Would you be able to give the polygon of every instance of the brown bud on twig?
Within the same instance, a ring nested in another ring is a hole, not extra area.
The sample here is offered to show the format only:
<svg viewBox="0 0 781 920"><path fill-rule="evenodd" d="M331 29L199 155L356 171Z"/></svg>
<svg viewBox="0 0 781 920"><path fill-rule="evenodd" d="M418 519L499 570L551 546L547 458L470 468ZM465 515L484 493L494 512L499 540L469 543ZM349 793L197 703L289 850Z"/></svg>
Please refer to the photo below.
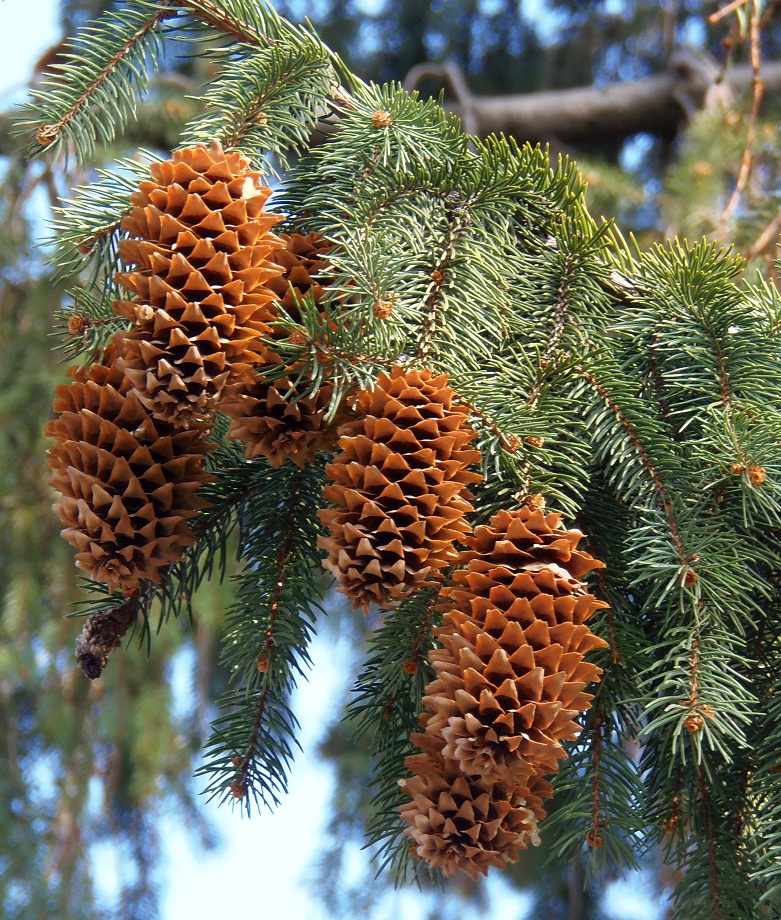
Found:
<svg viewBox="0 0 781 920"><path fill-rule="evenodd" d="M387 128L391 126L392 120L390 114L386 111L382 110L376 110L373 114L371 119L373 124L376 128Z"/></svg>

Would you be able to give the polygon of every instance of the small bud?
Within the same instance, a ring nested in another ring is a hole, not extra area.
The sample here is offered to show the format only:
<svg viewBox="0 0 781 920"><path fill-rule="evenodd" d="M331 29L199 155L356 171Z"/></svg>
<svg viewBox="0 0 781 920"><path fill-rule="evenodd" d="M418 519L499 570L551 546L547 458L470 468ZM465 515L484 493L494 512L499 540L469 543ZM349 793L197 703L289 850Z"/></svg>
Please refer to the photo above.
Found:
<svg viewBox="0 0 781 920"><path fill-rule="evenodd" d="M304 333L300 330L294 330L288 337L288 342L292 345L301 347L306 345L308 341Z"/></svg>
<svg viewBox="0 0 781 920"><path fill-rule="evenodd" d="M603 847L603 839L600 833L593 830L589 832L587 838L587 842L590 849L595 849Z"/></svg>
<svg viewBox="0 0 781 920"><path fill-rule="evenodd" d="M697 583L698 579L697 573L693 570L688 567L684 574L683 579L683 584L686 586L692 586Z"/></svg>
<svg viewBox="0 0 781 920"><path fill-rule="evenodd" d="M429 278L437 284L441 284L444 279L444 275L438 270L433 270L430 274Z"/></svg>
<svg viewBox="0 0 781 920"><path fill-rule="evenodd" d="M245 798L247 794L247 787L245 782L237 781L230 784L231 794L233 798L238 799Z"/></svg>
<svg viewBox="0 0 781 920"><path fill-rule="evenodd" d="M706 718L715 718L716 714L715 710L709 704L705 704L700 707L700 713Z"/></svg>
<svg viewBox="0 0 781 920"><path fill-rule="evenodd" d="M546 505L546 501L543 495L539 494L530 494L526 499L525 504L533 511L540 511L544 509Z"/></svg>
<svg viewBox="0 0 781 920"><path fill-rule="evenodd" d="M755 464L754 466L748 467L748 475L751 485L756 487L762 485L766 478L766 472L764 468Z"/></svg>
<svg viewBox="0 0 781 920"><path fill-rule="evenodd" d="M679 825L680 821L679 817L677 815L673 815L663 821L663 826L665 830L669 833L674 833L677 829Z"/></svg>
<svg viewBox="0 0 781 920"><path fill-rule="evenodd" d="M693 734L701 730L704 722L703 716L698 712L692 712L684 721L684 726L689 733Z"/></svg>
<svg viewBox="0 0 781 920"><path fill-rule="evenodd" d="M504 448L507 452L512 454L517 452L520 449L521 445L519 438L514 435L508 435L504 437Z"/></svg>
<svg viewBox="0 0 781 920"><path fill-rule="evenodd" d="M255 123L260 126L264 127L268 125L268 118L265 112L260 112L255 118Z"/></svg>
<svg viewBox="0 0 781 920"><path fill-rule="evenodd" d="M257 660L257 668L260 673L267 673L269 666L269 662L267 657L263 656Z"/></svg>
<svg viewBox="0 0 781 920"><path fill-rule="evenodd" d="M384 320L388 319L392 316L394 309L394 300L390 298L376 301L373 308L373 313L376 318Z"/></svg>
<svg viewBox="0 0 781 920"><path fill-rule="evenodd" d="M741 475L746 469L745 465L737 461L734 462L729 465L729 471L734 475Z"/></svg>
<svg viewBox="0 0 781 920"><path fill-rule="evenodd" d="M543 437L533 436L527 436L525 439L526 443L533 447L537 448L541 448L545 444L545 440Z"/></svg>
<svg viewBox="0 0 781 920"><path fill-rule="evenodd" d="M377 110L372 115L371 119L375 128L387 128L391 126L392 120L390 115L387 111L381 110Z"/></svg>
<svg viewBox="0 0 781 920"><path fill-rule="evenodd" d="M45 124L40 126L37 133L37 141L43 146L47 146L56 139L59 133L59 130L56 125Z"/></svg>
<svg viewBox="0 0 781 920"><path fill-rule="evenodd" d="M90 253L94 247L95 243L94 239L87 238L80 243L77 248L78 252L83 255L86 255Z"/></svg>
<svg viewBox="0 0 781 920"><path fill-rule="evenodd" d="M238 756L235 756L232 760L231 762L234 767L240 767L242 763L242 759Z"/></svg>
<svg viewBox="0 0 781 920"><path fill-rule="evenodd" d="M410 675L414 675L417 671L418 665L416 661L412 659L406 661L403 665L403 669L406 673Z"/></svg>
<svg viewBox="0 0 781 920"><path fill-rule="evenodd" d="M89 318L79 314L73 314L68 321L68 331L70 335L75 337L82 335L91 324Z"/></svg>

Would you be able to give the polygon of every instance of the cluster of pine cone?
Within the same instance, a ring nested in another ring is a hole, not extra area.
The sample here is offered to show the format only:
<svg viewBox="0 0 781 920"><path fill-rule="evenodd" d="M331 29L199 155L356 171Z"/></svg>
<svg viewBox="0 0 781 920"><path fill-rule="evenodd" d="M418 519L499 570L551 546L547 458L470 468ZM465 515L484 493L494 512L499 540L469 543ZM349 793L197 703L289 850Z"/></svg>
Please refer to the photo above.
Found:
<svg viewBox="0 0 781 920"><path fill-rule="evenodd" d="M152 165L151 175L131 197L131 209L121 225L120 255L126 267L115 280L135 298L114 303L116 312L131 323L92 364L69 369L73 382L59 387L46 434L56 442L49 452L53 486L62 496L54 508L64 526L63 537L78 549L77 564L95 579L131 594L143 579L158 583L165 568L196 540L188 522L205 503L195 493L210 477L202 466L217 408L233 419L228 436L245 441L248 458L264 454L277 466L288 458L301 465L311 462L317 451L333 445L334 427L322 424L332 394L326 385L315 396L296 399L294 382L288 377L267 379L262 370L282 360L269 343L281 334L274 324L283 309L296 321L299 299L309 295L317 305L325 293L314 277L323 270L329 245L322 237L272 234L279 217L263 209L270 192L239 152L225 153L218 142L179 150L170 160Z"/></svg>
<svg viewBox="0 0 781 920"><path fill-rule="evenodd" d="M64 537L78 549L77 564L95 579L132 594L144 579L159 583L165 570L197 538L189 522L204 503L196 491L211 478L203 466L217 409L232 419L229 436L245 442L247 457L265 456L274 465L312 463L318 450L335 451L324 495L332 507L319 513L329 535L320 538L326 565L356 607L392 607L424 587L440 587L449 569L456 568L439 594L444 621L435 634L441 646L430 655L436 675L423 700L422 730L411 738L421 752L406 759L412 776L401 782L411 800L401 808L416 854L450 876L460 869L473 876L517 858L518 850L538 841L537 826L552 788L545 778L565 755L561 742L577 737L576 719L592 699L583 689L602 672L582 659L587 651L605 644L584 623L602 604L578 579L601 564L576 547L582 535L562 528L559 516L528 508L500 513L473 533L468 521L479 453L470 445L476 435L445 374L395 365L326 424L334 387L327 377L314 394L304 366L285 366L279 349L281 310L296 323L304 297L317 308L327 294L321 284L331 244L320 236L274 236L278 217L263 210L270 193L239 152L227 153L217 144L184 149L156 165L131 199L132 208L122 224L120 285L134 297L117 303L116 312L131 323L91 365L70 368L71 383L59 387L47 433L56 442L49 452ZM285 376L267 373L282 364Z"/></svg>

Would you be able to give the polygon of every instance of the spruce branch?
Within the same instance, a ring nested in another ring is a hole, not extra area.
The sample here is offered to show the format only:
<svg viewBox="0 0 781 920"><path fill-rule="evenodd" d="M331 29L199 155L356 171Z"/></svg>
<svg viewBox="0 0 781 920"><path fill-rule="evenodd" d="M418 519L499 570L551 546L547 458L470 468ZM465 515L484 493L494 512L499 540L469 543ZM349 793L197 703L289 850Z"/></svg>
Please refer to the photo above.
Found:
<svg viewBox="0 0 781 920"><path fill-rule="evenodd" d="M457 192L452 192L444 198L445 212L447 216L447 229L439 253L437 261L430 275L431 285L423 307L423 320L417 346L416 354L419 361L425 365L428 361L434 338L443 319L442 314L444 304L441 294L448 281L448 272L455 255L456 246L471 223L469 212L470 201L461 201Z"/></svg>
<svg viewBox="0 0 781 920"><path fill-rule="evenodd" d="M66 143L72 145L81 163L94 156L96 142L109 143L135 113L137 100L148 89L147 58L156 59L159 46L161 24L176 14L176 10L167 4L138 0L134 4L110 12L86 27L69 43L58 73L49 78L23 113L18 129L25 132L37 125L37 140L42 150L59 152Z"/></svg>
<svg viewBox="0 0 781 920"><path fill-rule="evenodd" d="M320 567L316 510L323 480L321 464L301 469L290 464L275 470L268 468L262 478L263 486L247 509L242 544L245 569L237 583L236 602L228 612L223 659L229 669L234 688L222 700L224 714L217 719L207 748L208 760L199 772L210 779L206 790L213 796L238 800L249 810L251 799L273 807L285 789L296 743L297 723L288 701L298 675L302 675L309 661L307 649L323 589L315 574Z"/></svg>
<svg viewBox="0 0 781 920"><path fill-rule="evenodd" d="M709 785L704 767L701 763L697 768L697 779L699 790L699 800L703 829L707 844L711 898L711 902L713 910L713 920L722 920L719 864L717 856L715 834Z"/></svg>
<svg viewBox="0 0 781 920"><path fill-rule="evenodd" d="M682 567L688 567L690 560L683 543L676 518L674 514L672 497L651 460L647 450L627 415L605 386L587 369L578 367L576 371L588 385L594 389L604 402L623 430L647 474L656 494L658 505L665 517L674 546Z"/></svg>

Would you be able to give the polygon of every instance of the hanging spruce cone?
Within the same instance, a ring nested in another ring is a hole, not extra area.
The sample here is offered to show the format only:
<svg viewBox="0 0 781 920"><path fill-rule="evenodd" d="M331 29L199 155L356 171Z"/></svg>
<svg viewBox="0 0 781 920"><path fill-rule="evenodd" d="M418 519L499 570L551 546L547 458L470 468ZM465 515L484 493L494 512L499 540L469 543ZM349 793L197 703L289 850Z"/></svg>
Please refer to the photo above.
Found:
<svg viewBox="0 0 781 920"><path fill-rule="evenodd" d="M264 456L277 468L289 459L301 468L313 462L318 451L332 450L335 442L335 428L346 418L346 412L339 411L333 423L326 424L324 420L333 394L333 384L326 383L314 392L301 396L302 385L310 384L308 379L297 385L293 377L285 376L269 382L259 376L257 380L241 388L226 398L220 409L233 420L227 437L245 442L247 458Z"/></svg>
<svg viewBox="0 0 781 920"><path fill-rule="evenodd" d="M119 586L130 592L144 578L159 583L162 571L172 562L182 558L182 551L195 542L188 520L206 503L195 494L199 486L212 478L201 468L207 448L203 428L177 429L152 417L133 392L131 383L119 368L117 348L109 346L102 363L69 369L73 382L59 386L53 408L57 417L48 424L44 433L56 441L47 454L53 473L51 484L62 496L54 508L64 526L63 537L78 549L76 564L95 580L107 583L112 592Z"/></svg>
<svg viewBox="0 0 781 920"><path fill-rule="evenodd" d="M350 597L356 607L367 607L371 602L387 608L441 577L440 570L457 559L455 544L470 530L464 516L471 510L467 486L481 477L466 468L480 459L479 451L466 448L475 434L466 424L467 414L454 405L454 392L447 384L447 375L435 376L428 370L405 370L395 365L390 374L381 376L373 390L361 392L356 404L357 420L342 427L339 442L342 451L326 469L330 483L323 495L339 507L319 513L332 534L319 540L329 557L323 564L336 575L342 592Z"/></svg>
<svg viewBox="0 0 781 920"><path fill-rule="evenodd" d="M270 257L270 261L282 268L282 274L268 280L268 288L274 292L282 309L296 321L299 317L299 304L308 295L312 298L315 305L319 305L326 292L319 279L328 267L327 256L333 245L328 239L317 233L313 233L306 236L296 233L278 235L285 247L276 251Z"/></svg>
<svg viewBox="0 0 781 920"><path fill-rule="evenodd" d="M576 739L580 729L574 720L589 707L592 696L583 689L600 677L601 669L583 659L589 650L607 645L584 622L606 604L589 593L578 578L603 564L576 548L583 534L562 529L560 516L523 508L515 512L500 511L487 526L477 527L452 579L453 585L442 590L444 617L436 636L442 647L429 653L438 677L427 687L424 705L430 715L425 731L444 740L443 756L457 761L465 774L478 774L511 783L527 783L531 775L556 772L558 760L566 756L561 741Z"/></svg>
<svg viewBox="0 0 781 920"><path fill-rule="evenodd" d="M142 182L131 198L133 209L120 226L131 238L120 241L120 255L129 269L116 275L117 282L139 298L134 302L118 302L117 311L133 321L136 328L129 333L123 347L123 367L143 405L157 418L184 426L211 418L227 384L247 377L251 367L263 361L256 339L269 332L268 322L277 315L272 307L275 296L266 284L281 272L268 258L283 244L270 231L280 218L263 210L271 190L260 184L261 173L251 170L241 152L226 154L215 140L210 150L201 144L175 152L171 160L151 165L152 180Z"/></svg>
<svg viewBox="0 0 781 920"><path fill-rule="evenodd" d="M400 782L401 789L412 799L400 807L402 819L411 825L403 832L413 840L416 855L424 860L431 869L440 869L450 878L460 869L474 879L492 867L503 869L510 862L516 861L520 850L539 843L538 822L545 814L541 807L541 795L548 791L541 787L534 791L502 783L487 777L465 775L454 761L445 759L429 736L418 736L418 740L425 748L424 752L407 758L406 765L415 775Z"/></svg>
<svg viewBox="0 0 781 920"><path fill-rule="evenodd" d="M233 420L227 437L245 442L247 457L266 456L276 468L288 459L302 467L314 461L317 451L334 449L337 427L348 417L342 409L327 425L324 420L333 396L333 385L327 380L312 393L310 378L299 380L292 367L290 374L272 380L259 368L252 382L234 387L221 404L221 410ZM317 306L325 295L325 290L315 277L327 267L325 256L331 249L331 242L316 234L305 235L280 235L286 247L273 253L269 259L283 269L283 274L269 280L266 284L275 294L288 317L295 322L300 319L299 304L308 294ZM274 349L273 341L288 333L285 329L272 327L266 338L272 340L263 349L266 364L282 364L282 358Z"/></svg>

